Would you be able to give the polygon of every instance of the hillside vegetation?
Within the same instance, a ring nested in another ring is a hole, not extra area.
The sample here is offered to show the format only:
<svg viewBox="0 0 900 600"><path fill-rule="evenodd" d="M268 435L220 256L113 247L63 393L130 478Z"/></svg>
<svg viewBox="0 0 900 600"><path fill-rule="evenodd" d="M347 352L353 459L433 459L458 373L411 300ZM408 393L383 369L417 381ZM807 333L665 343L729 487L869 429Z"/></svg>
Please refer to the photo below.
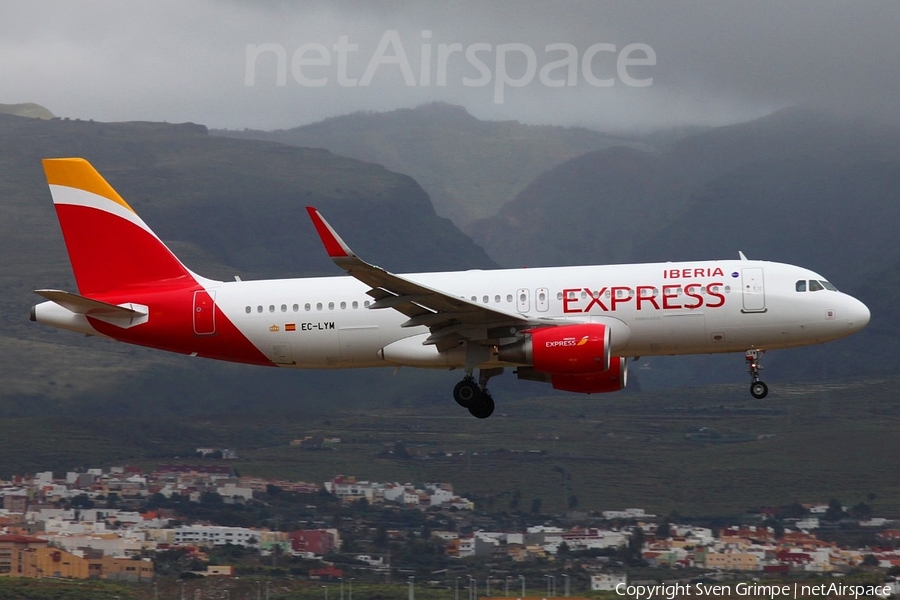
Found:
<svg viewBox="0 0 900 600"><path fill-rule="evenodd" d="M341 155L381 164L392 170L413 176L429 194L439 215L449 218L466 233L473 221L495 215L500 208L528 186L537 175L583 153L620 144L639 145L634 142L580 128L525 125L516 121L495 122L478 120L461 107L442 103L432 103L412 109L402 109L384 113L355 113L292 129L267 132L250 130L238 131L213 131L217 135L277 141L296 146L324 148Z"/></svg>

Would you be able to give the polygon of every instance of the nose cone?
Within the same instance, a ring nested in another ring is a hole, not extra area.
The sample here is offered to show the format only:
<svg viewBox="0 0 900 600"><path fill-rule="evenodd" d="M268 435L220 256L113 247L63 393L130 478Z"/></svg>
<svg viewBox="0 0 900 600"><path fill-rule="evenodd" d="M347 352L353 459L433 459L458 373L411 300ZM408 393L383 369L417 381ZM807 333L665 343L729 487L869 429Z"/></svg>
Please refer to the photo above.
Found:
<svg viewBox="0 0 900 600"><path fill-rule="evenodd" d="M848 305L846 309L848 327L851 332L857 332L864 328L868 323L870 319L870 312L867 306L860 301L852 297L848 297Z"/></svg>

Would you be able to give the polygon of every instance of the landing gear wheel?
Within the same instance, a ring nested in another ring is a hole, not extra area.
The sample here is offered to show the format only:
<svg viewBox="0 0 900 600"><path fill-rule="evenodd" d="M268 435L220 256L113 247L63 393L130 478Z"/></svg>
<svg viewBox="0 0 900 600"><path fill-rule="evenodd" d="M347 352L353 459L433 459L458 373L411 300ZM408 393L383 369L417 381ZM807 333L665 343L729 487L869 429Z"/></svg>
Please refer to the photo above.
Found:
<svg viewBox="0 0 900 600"><path fill-rule="evenodd" d="M752 396L757 399L762 399L766 397L768 393L768 386L764 382L760 381L756 381L751 384L750 391Z"/></svg>
<svg viewBox="0 0 900 600"><path fill-rule="evenodd" d="M495 409L494 401L489 393L479 392L479 396L472 405L468 407L468 409L471 415L479 419L485 419L491 416Z"/></svg>
<svg viewBox="0 0 900 600"><path fill-rule="evenodd" d="M472 378L468 377L461 381L454 387L453 394L454 400L462 407L469 409L477 403L478 397L481 393L478 386Z"/></svg>
<svg viewBox="0 0 900 600"><path fill-rule="evenodd" d="M755 349L746 350L745 359L747 363L748 372L751 376L752 381L750 389L751 395L756 399L762 399L766 397L768 393L768 386L760 380L760 371L762 367L759 363L765 353L765 350Z"/></svg>

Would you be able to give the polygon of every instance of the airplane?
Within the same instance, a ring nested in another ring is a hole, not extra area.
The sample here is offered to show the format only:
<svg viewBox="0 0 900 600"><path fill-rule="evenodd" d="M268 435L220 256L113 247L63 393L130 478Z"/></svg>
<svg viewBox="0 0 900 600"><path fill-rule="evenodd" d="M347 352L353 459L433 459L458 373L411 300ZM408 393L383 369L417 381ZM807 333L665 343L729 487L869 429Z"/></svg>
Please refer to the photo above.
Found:
<svg viewBox="0 0 900 600"><path fill-rule="evenodd" d="M867 307L813 271L788 264L746 259L702 261L395 274L360 259L313 206L306 209L327 254L348 276L248 281L214 281L189 270L86 159L80 158L55 158L42 161L76 281L78 293L49 289L36 290L46 301L31 308L30 320L67 330L193 356L266 366L315 369L403 366L463 370L464 375L453 391L454 400L476 418L488 418L496 409L487 382L511 367L519 379L547 382L555 389L590 394L625 389L629 362L643 356L744 352L753 398L765 398L769 388L760 378L760 359L767 350L805 346L842 338L863 329L871 317Z"/></svg>

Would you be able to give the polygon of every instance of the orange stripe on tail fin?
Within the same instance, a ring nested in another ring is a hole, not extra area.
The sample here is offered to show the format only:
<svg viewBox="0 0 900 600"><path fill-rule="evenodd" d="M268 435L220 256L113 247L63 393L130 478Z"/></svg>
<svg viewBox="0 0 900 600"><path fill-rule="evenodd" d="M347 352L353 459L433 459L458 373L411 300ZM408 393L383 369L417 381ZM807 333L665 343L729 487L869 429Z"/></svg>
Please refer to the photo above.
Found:
<svg viewBox="0 0 900 600"><path fill-rule="evenodd" d="M189 284L196 281L195 277L177 258L94 168L86 160L79 158L45 159L43 164L79 291L84 296L98 295L113 292Z"/></svg>

